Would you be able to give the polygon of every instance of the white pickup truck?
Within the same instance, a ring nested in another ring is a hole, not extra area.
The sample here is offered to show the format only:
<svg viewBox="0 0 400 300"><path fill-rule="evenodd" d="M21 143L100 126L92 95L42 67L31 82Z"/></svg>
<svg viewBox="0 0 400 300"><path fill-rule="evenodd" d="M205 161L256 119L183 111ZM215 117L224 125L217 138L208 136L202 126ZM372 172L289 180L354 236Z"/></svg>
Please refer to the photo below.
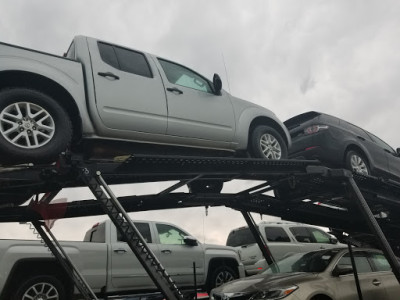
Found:
<svg viewBox="0 0 400 300"><path fill-rule="evenodd" d="M154 253L179 287L186 289L194 286L194 277L193 262L196 267L196 279L198 287L203 287L207 292L227 281L244 276L244 269L237 252L234 248L225 246L201 244L183 230L172 224L152 221L133 221ZM155 286L127 244L121 240L120 236L110 220L95 225L86 234L83 242L61 242L63 248L84 277L94 292L104 295L119 294L125 294L133 292L146 292L155 290ZM10 240L0 240L0 299L45 299L60 300L71 299L74 292L73 284L45 246L38 241ZM185 244L184 239L191 242Z"/></svg>

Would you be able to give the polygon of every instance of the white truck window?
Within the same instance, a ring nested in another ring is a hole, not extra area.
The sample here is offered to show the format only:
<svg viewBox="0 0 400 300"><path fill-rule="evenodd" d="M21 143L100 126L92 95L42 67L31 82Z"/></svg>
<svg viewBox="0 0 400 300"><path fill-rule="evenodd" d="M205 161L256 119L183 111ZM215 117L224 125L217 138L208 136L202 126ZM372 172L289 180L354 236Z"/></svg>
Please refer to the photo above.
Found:
<svg viewBox="0 0 400 300"><path fill-rule="evenodd" d="M156 224L157 229L160 241L161 244L172 245L183 245L184 243L184 237L188 235L187 234L179 229L173 226L166 224Z"/></svg>
<svg viewBox="0 0 400 300"><path fill-rule="evenodd" d="M134 222L134 224L146 242L147 243L152 243L151 233L149 224L147 223ZM125 242L124 238L122 236L117 229L117 240L123 242Z"/></svg>

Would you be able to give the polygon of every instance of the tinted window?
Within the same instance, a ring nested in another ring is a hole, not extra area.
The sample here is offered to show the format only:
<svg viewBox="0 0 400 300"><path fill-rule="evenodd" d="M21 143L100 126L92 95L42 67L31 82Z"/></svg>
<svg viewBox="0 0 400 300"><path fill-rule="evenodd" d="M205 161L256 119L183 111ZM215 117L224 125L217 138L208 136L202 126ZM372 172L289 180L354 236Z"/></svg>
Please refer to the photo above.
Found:
<svg viewBox="0 0 400 300"><path fill-rule="evenodd" d="M314 228L308 228L308 229L311 233L316 243L330 243L330 236L321 230Z"/></svg>
<svg viewBox="0 0 400 300"><path fill-rule="evenodd" d="M368 133L373 141L378 145L384 149L386 149L392 152L392 153L396 153L395 152L391 147L392 146L390 146L382 140L374 135L368 132Z"/></svg>
<svg viewBox="0 0 400 300"><path fill-rule="evenodd" d="M180 65L167 61L159 59L159 61L169 82L178 85L210 93L212 93L212 90L210 86L209 81L191 70Z"/></svg>
<svg viewBox="0 0 400 300"><path fill-rule="evenodd" d="M160 241L161 244L174 245L183 245L184 243L184 237L188 235L187 234L181 230L173 226L166 224L156 224Z"/></svg>
<svg viewBox="0 0 400 300"><path fill-rule="evenodd" d="M372 253L371 255L371 259L375 267L375 270L378 271L391 271L391 267L389 263L383 254L379 253Z"/></svg>
<svg viewBox="0 0 400 300"><path fill-rule="evenodd" d="M349 131L357 136L359 136L364 138L368 140L372 140L370 138L364 130L352 124L345 121L341 120L341 126L345 129Z"/></svg>
<svg viewBox="0 0 400 300"><path fill-rule="evenodd" d="M256 243L256 242L249 228L243 228L241 229L235 230L230 233L228 237L226 245L228 246L235 247L252 244Z"/></svg>
<svg viewBox="0 0 400 300"><path fill-rule="evenodd" d="M114 47L121 70L131 73L151 78L152 74L149 66L144 54L134 51L118 47Z"/></svg>
<svg viewBox="0 0 400 300"><path fill-rule="evenodd" d="M307 229L306 227L291 227L290 230L295 237L298 242L303 243L312 243L313 241L313 239L310 233Z"/></svg>
<svg viewBox="0 0 400 300"><path fill-rule="evenodd" d="M265 227L265 232L267 239L268 242L290 242L290 238L289 237L286 233L283 228L279 227Z"/></svg>
<svg viewBox="0 0 400 300"><path fill-rule="evenodd" d="M364 253L356 252L354 254L354 258L358 274L359 273L363 273L372 272L372 269ZM349 254L345 254L339 261L337 265L341 267L352 267L350 256Z"/></svg>
<svg viewBox="0 0 400 300"><path fill-rule="evenodd" d="M106 44L102 43L98 43L99 50L102 60L106 63L117 69L120 69L119 65L113 46Z"/></svg>
<svg viewBox="0 0 400 300"><path fill-rule="evenodd" d="M150 231L150 227L148 223L144 223L134 222L134 224L144 239L147 243L152 243L151 233ZM124 241L124 240L121 234L117 230L117 240L120 241Z"/></svg>

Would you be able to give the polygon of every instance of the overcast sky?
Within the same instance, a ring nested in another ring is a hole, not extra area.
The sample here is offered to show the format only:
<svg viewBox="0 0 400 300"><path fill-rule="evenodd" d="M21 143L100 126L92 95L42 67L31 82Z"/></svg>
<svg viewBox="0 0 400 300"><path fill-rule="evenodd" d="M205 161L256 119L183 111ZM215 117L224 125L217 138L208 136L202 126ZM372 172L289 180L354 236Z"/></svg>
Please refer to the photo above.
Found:
<svg viewBox="0 0 400 300"><path fill-rule="evenodd" d="M75 0L62 1L48 0L0 0L0 41L58 54L66 51L74 35L87 35L159 55L184 64L210 78L215 73L219 73L223 79L224 88L236 96L272 109L282 121L301 112L313 110L329 113L358 125L382 138L395 148L400 147L399 127L400 96L400 2L396 0L344 0L284 1L252 0L248 1L224 0L177 0L139 1L133 0L93 1ZM224 243L230 229L246 224L240 214L225 208L211 208L206 218L204 208L158 212L132 213L134 219L164 220L180 225L202 241ZM105 216L96 217L57 221L54 230L59 237L70 239L81 239L86 229ZM161 184L145 184L115 189L117 195L154 193L169 185ZM0 237L32 237L23 225L1 224ZM63 191L61 196L67 196L70 200L90 198L90 192L81 190ZM233 191L236 186L229 184L224 191ZM271 220L264 215L264 220Z"/></svg>

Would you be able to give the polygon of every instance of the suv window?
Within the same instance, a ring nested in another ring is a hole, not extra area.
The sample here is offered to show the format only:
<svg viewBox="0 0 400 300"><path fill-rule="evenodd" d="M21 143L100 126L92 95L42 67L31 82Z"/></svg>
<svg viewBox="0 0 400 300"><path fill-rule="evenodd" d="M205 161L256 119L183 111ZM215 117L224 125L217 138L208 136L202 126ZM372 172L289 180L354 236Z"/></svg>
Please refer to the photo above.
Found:
<svg viewBox="0 0 400 300"><path fill-rule="evenodd" d="M313 238L311 234L307 229L306 227L291 227L290 230L295 237L298 242L303 243L311 243L313 242Z"/></svg>
<svg viewBox="0 0 400 300"><path fill-rule="evenodd" d="M144 239L147 243L152 243L151 233L149 224L147 223L134 222L134 224ZM117 240L120 241L124 242L125 241L119 231L117 231Z"/></svg>
<svg viewBox="0 0 400 300"><path fill-rule="evenodd" d="M308 229L311 233L316 243L330 243L330 236L326 233L319 229L315 228L308 228Z"/></svg>
<svg viewBox="0 0 400 300"><path fill-rule="evenodd" d="M179 229L173 226L166 224L156 224L160 241L161 244L174 245L183 245L184 243L184 237L188 234Z"/></svg>
<svg viewBox="0 0 400 300"><path fill-rule="evenodd" d="M382 148L392 152L394 154L396 153L392 147L379 138L372 134L368 132L368 134L375 143Z"/></svg>
<svg viewBox="0 0 400 300"><path fill-rule="evenodd" d="M376 272L377 271L391 271L391 267L389 263L385 257L382 253L371 253L370 256L371 259L373 264L374 264Z"/></svg>
<svg viewBox="0 0 400 300"><path fill-rule="evenodd" d="M152 73L150 67L146 58L144 54L139 52L99 42L98 44L100 55L103 61L108 64L122 71L128 72L134 74L146 77L153 78Z"/></svg>
<svg viewBox="0 0 400 300"><path fill-rule="evenodd" d="M187 68L177 64L161 59L157 59L162 67L167 78L170 83L190 88L205 92L212 93L212 90L210 86L209 81L193 71Z"/></svg>
<svg viewBox="0 0 400 300"><path fill-rule="evenodd" d="M357 270L358 273L365 273L372 272L372 269L367 258L364 253L358 252L354 252L354 257L355 263ZM348 253L341 258L337 264L338 266L345 267L352 267L350 256Z"/></svg>
<svg viewBox="0 0 400 300"><path fill-rule="evenodd" d="M247 245L256 243L254 237L249 228L240 228L242 229L235 230L231 232L230 233L227 240L226 245L228 246L235 247Z"/></svg>
<svg viewBox="0 0 400 300"><path fill-rule="evenodd" d="M290 238L289 237L283 228L279 227L265 227L265 233L268 242L290 242Z"/></svg>

